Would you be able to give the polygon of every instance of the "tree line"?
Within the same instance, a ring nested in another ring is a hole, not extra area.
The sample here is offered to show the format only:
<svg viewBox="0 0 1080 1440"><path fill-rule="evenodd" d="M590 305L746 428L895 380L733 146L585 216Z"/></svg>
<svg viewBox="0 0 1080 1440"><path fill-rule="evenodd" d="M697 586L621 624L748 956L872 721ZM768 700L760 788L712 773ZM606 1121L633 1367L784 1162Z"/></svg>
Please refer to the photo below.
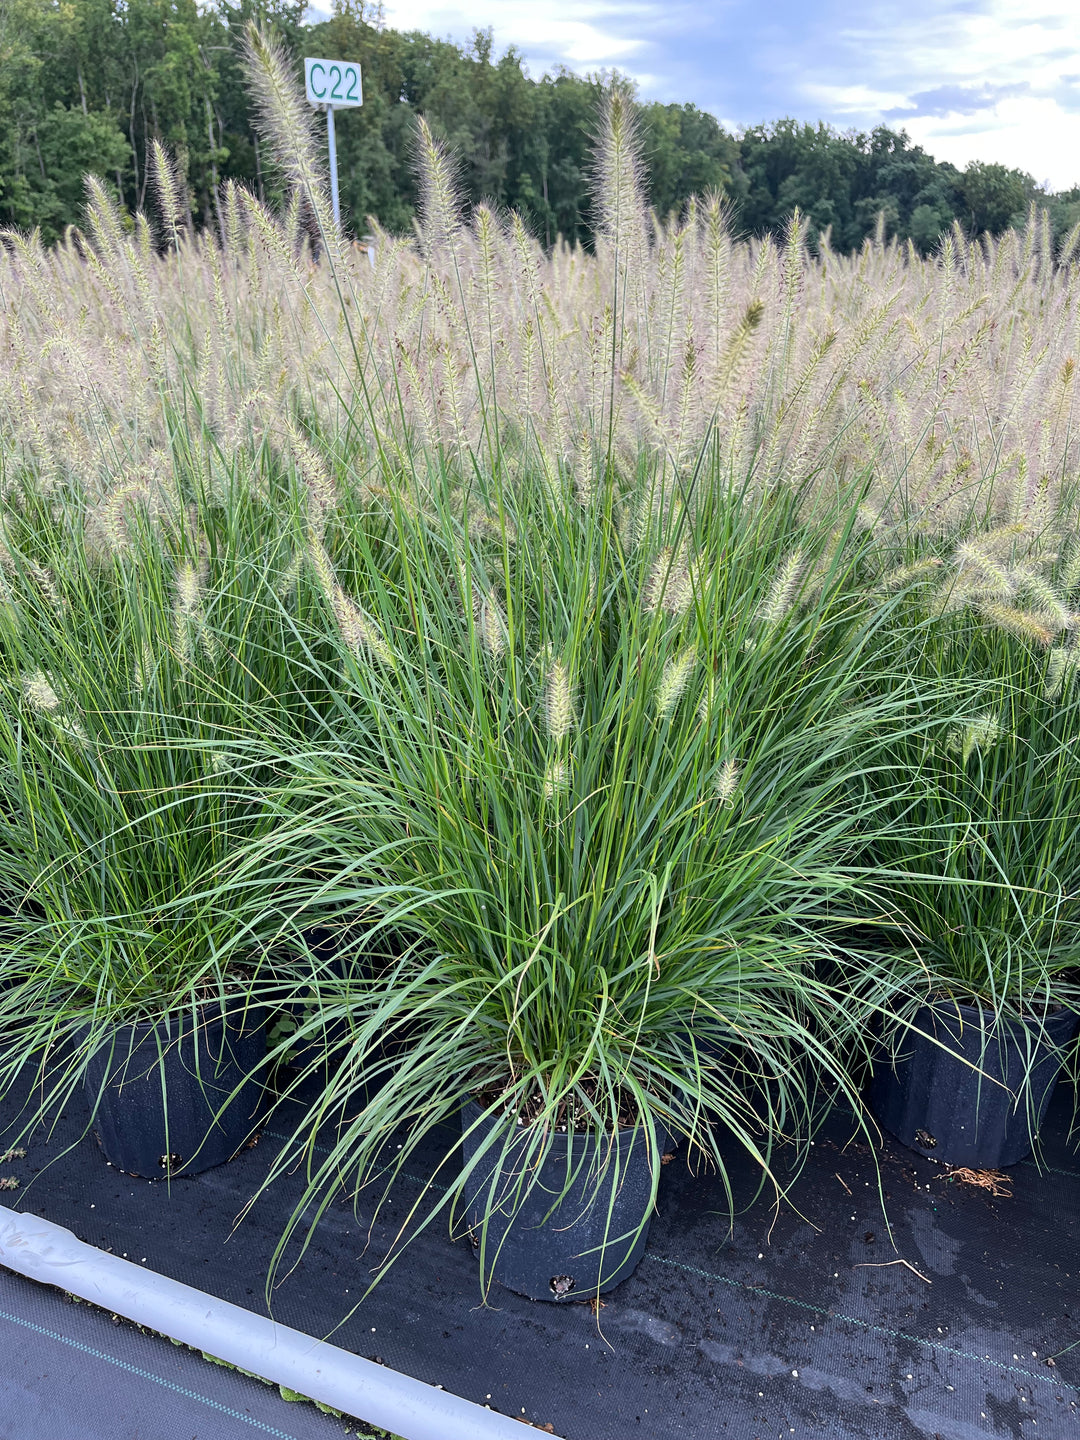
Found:
<svg viewBox="0 0 1080 1440"><path fill-rule="evenodd" d="M252 122L239 43L249 19L260 20L279 34L299 62L305 52L361 62L365 105L336 115L342 207L348 226L363 231L368 214L392 231L410 227L417 203L412 156L416 115L424 114L458 159L463 197L519 209L540 239L590 242L589 175L598 100L610 77L559 72L532 79L516 49L495 53L491 32L479 31L464 45L385 27L380 7L365 0L336 0L330 20L308 25L302 0L5 0L0 9L0 225L38 228L49 242L81 217L84 172L101 174L129 209L147 204L149 146L156 137L173 150L186 184L194 224L213 223L220 181L233 177L272 201L280 184ZM797 205L806 216L811 238L825 231L834 250L856 249L878 224L927 253L955 220L971 233L999 232L1022 219L1033 201L1047 208L1058 236L1080 221L1080 188L1047 195L1028 173L996 164L972 163L963 170L935 159L902 132L880 126L865 134L785 119L733 135L695 105L651 103L639 106L649 199L660 216L680 210L690 195L714 189L728 197L736 230L748 234L781 230Z"/></svg>

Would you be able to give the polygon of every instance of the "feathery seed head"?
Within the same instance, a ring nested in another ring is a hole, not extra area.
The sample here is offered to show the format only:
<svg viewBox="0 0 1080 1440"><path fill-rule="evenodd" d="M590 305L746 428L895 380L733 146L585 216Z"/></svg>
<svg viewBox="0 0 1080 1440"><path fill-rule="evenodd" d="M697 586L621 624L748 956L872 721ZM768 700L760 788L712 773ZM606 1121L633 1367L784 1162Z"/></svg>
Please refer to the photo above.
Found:
<svg viewBox="0 0 1080 1440"><path fill-rule="evenodd" d="M134 481L116 487L109 493L100 509L100 530L111 553L118 556L124 554L130 549L132 524L129 518L129 511L134 511L136 519L140 508L145 511L153 504L153 496L149 485L143 481Z"/></svg>
<svg viewBox="0 0 1080 1440"><path fill-rule="evenodd" d="M309 526L319 537L324 533L328 516L336 508L337 500L334 483L323 458L308 441L291 420L286 420L286 426L289 448L305 485Z"/></svg>
<svg viewBox="0 0 1080 1440"><path fill-rule="evenodd" d="M554 801L564 796L569 791L570 771L567 762L562 759L552 759L546 767L543 785L543 796L546 802Z"/></svg>
<svg viewBox="0 0 1080 1440"><path fill-rule="evenodd" d="M1044 680L1044 697L1051 701L1058 699L1068 688L1080 667L1080 649L1071 646L1065 647L1058 646L1050 650Z"/></svg>
<svg viewBox="0 0 1080 1440"><path fill-rule="evenodd" d="M325 597L332 602L335 593L338 587L337 580L333 565L320 537L309 530L305 553L305 557Z"/></svg>
<svg viewBox="0 0 1080 1440"><path fill-rule="evenodd" d="M889 592L901 590L930 578L936 574L944 562L939 557L931 557L925 560L899 567L887 573L882 580L882 588Z"/></svg>
<svg viewBox="0 0 1080 1440"><path fill-rule="evenodd" d="M674 710L689 684L697 665L696 646L690 645L666 661L657 691L656 704L658 719L665 720Z"/></svg>
<svg viewBox="0 0 1080 1440"><path fill-rule="evenodd" d="M176 166L160 140L156 138L151 143L150 167L153 177L162 219L169 242L174 250L179 247L180 237L190 219L190 212L183 185Z"/></svg>
<svg viewBox="0 0 1080 1440"><path fill-rule="evenodd" d="M976 715L967 725L951 727L946 739L946 749L961 752L962 764L966 765L972 753L976 751L988 751L1002 739L1003 731L999 717L992 712L986 711Z"/></svg>
<svg viewBox="0 0 1080 1440"><path fill-rule="evenodd" d="M1029 641L1044 647L1049 647L1059 626L1052 627L1048 624L1045 616L1034 614L1006 604L990 601L983 601L978 605L979 613L997 628L1020 639Z"/></svg>
<svg viewBox="0 0 1080 1440"><path fill-rule="evenodd" d="M1049 629L1059 631L1068 627L1070 618L1069 609L1042 573L1033 566L1016 566L1011 573L1017 594L1025 596L1034 603L1035 613L1044 621Z"/></svg>
<svg viewBox="0 0 1080 1440"><path fill-rule="evenodd" d="M651 569L646 582L643 600L646 611L652 613L659 609L674 617L685 613L693 602L694 584L689 549L684 545L677 553L669 546L662 549Z"/></svg>
<svg viewBox="0 0 1080 1440"><path fill-rule="evenodd" d="M298 551L293 555L288 564L282 572L275 586L275 592L279 599L283 601L289 600L295 592L303 566L304 560L302 552Z"/></svg>
<svg viewBox="0 0 1080 1440"><path fill-rule="evenodd" d="M1066 596L1070 596L1080 583L1080 536L1073 535L1070 539L1065 550L1064 560L1061 567L1060 582L1062 589Z"/></svg>
<svg viewBox="0 0 1080 1440"><path fill-rule="evenodd" d="M375 623L343 590L339 585L335 585L332 596L332 607L341 637L346 646L358 657L366 653L389 668L394 668L396 661L394 654Z"/></svg>
<svg viewBox="0 0 1080 1440"><path fill-rule="evenodd" d="M175 587L175 602L180 615L193 616L199 608L202 597L202 584L198 567L190 562L184 562L177 571Z"/></svg>
<svg viewBox="0 0 1080 1440"><path fill-rule="evenodd" d="M23 689L26 700L32 709L40 713L55 715L60 709L60 701L48 676L40 669L23 678Z"/></svg>
<svg viewBox="0 0 1080 1440"><path fill-rule="evenodd" d="M698 719L702 724L706 723L712 715L716 713L718 705L718 687L716 677L710 673L701 693L697 708Z"/></svg>
<svg viewBox="0 0 1080 1440"><path fill-rule="evenodd" d="M479 625L480 636L485 649L494 660L500 658L507 648L507 624L502 608L493 590L488 590L480 604Z"/></svg>
<svg viewBox="0 0 1080 1440"><path fill-rule="evenodd" d="M734 802L738 789L741 773L741 769L735 760L730 759L725 761L718 771L714 780L714 791L722 806L731 806Z"/></svg>
<svg viewBox="0 0 1080 1440"><path fill-rule="evenodd" d="M567 669L560 660L553 660L548 671L545 691L544 712L545 723L549 736L558 743L567 737L574 725L574 713L571 684Z"/></svg>
<svg viewBox="0 0 1080 1440"><path fill-rule="evenodd" d="M148 641L144 641L135 662L135 690L140 697L145 698L149 690L157 665L157 661L152 648Z"/></svg>
<svg viewBox="0 0 1080 1440"><path fill-rule="evenodd" d="M647 514L643 505L629 501L620 506L618 520L618 531L620 543L624 554L629 555L637 548L647 528Z"/></svg>
<svg viewBox="0 0 1080 1440"><path fill-rule="evenodd" d="M633 99L624 87L612 84L607 93L601 119L601 128L595 163L596 176L595 191L599 234L621 255L621 269L631 262L643 260L646 246L641 141L636 119Z"/></svg>
<svg viewBox="0 0 1080 1440"><path fill-rule="evenodd" d="M421 115L417 120L417 153L420 175L421 209L421 236L429 258L443 249L453 250L461 226L461 208L453 159L446 145L434 135L427 120Z"/></svg>
<svg viewBox="0 0 1080 1440"><path fill-rule="evenodd" d="M796 549L785 561L775 576L769 591L757 612L757 619L767 626L777 626L790 613L798 597L805 566L805 561L801 551Z"/></svg>
<svg viewBox="0 0 1080 1440"><path fill-rule="evenodd" d="M101 180L96 175L87 175L85 182L87 198L87 221L97 249L103 258L112 258L122 252L125 239L124 223L117 205Z"/></svg>
<svg viewBox="0 0 1080 1440"><path fill-rule="evenodd" d="M1007 566L996 558L986 547L977 541L970 541L960 544L954 553L954 560L962 574L970 572L979 577L979 582L988 594L1001 598L1007 598L1015 593L1015 583L1011 572Z"/></svg>
<svg viewBox="0 0 1080 1440"><path fill-rule="evenodd" d="M329 242L334 230L332 210L318 155L313 109L308 107L295 79L290 58L280 40L254 22L250 22L245 33L245 52L249 85L263 129L291 187L303 195L311 206L324 237Z"/></svg>
<svg viewBox="0 0 1080 1440"><path fill-rule="evenodd" d="M1066 674L1070 653L1062 647L1056 647L1051 649L1048 655L1043 687L1043 691L1045 698L1052 701L1058 698L1062 690Z"/></svg>

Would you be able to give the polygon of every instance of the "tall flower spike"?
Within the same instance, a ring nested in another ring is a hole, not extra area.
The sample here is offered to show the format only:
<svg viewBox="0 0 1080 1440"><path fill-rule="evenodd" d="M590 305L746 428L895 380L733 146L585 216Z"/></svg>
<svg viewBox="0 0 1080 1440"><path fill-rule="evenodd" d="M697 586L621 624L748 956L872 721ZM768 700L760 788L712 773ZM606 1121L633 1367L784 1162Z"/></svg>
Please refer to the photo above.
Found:
<svg viewBox="0 0 1080 1440"><path fill-rule="evenodd" d="M805 562L800 550L795 550L781 567L774 579L768 594L758 610L757 618L763 623L770 626L778 625L791 611L798 596L805 566Z"/></svg>
<svg viewBox="0 0 1080 1440"><path fill-rule="evenodd" d="M396 658L375 623L359 606L346 595L340 585L335 585L332 597L332 604L336 621L343 641L358 658L364 651L389 668L394 668Z"/></svg>
<svg viewBox="0 0 1080 1440"><path fill-rule="evenodd" d="M697 713L699 721L704 724L717 709L718 703L718 684L715 676L710 674L703 688L698 702Z"/></svg>
<svg viewBox="0 0 1080 1440"><path fill-rule="evenodd" d="M671 547L664 547L651 568L645 587L644 602L647 612L653 612L662 608L664 612L674 617L685 613L693 599L693 581L688 548L684 545L677 554Z"/></svg>
<svg viewBox="0 0 1080 1440"><path fill-rule="evenodd" d="M889 592L898 591L925 580L936 577L938 571L944 562L938 557L930 557L924 560L895 568L885 574L881 581L882 589Z"/></svg>
<svg viewBox="0 0 1080 1440"><path fill-rule="evenodd" d="M505 617L494 591L489 589L480 604L479 627L482 642L487 652L495 659L500 658L507 648L507 629Z"/></svg>
<svg viewBox="0 0 1080 1440"><path fill-rule="evenodd" d="M620 275L639 277L647 248L641 141L635 117L633 98L623 89L613 85L607 95L602 115L600 136L595 163L597 227L603 238L617 254Z"/></svg>
<svg viewBox="0 0 1080 1440"><path fill-rule="evenodd" d="M1044 616L1033 614L1012 606L995 602L984 602L979 605L979 612L997 628L1022 640L1027 640L1047 648L1053 643L1055 630L1050 628Z"/></svg>
<svg viewBox="0 0 1080 1440"><path fill-rule="evenodd" d="M723 763L714 780L714 790L721 804L725 806L732 805L737 794L741 773L740 768L735 761L729 759Z"/></svg>
<svg viewBox="0 0 1080 1440"><path fill-rule="evenodd" d="M544 713L546 727L552 740L560 743L570 732L574 723L573 702L569 674L561 661L555 660L551 666L547 678Z"/></svg>
<svg viewBox="0 0 1080 1440"><path fill-rule="evenodd" d="M40 669L23 678L23 689L26 700L30 707L37 712L52 715L60 710L60 701L48 676Z"/></svg>
<svg viewBox="0 0 1080 1440"><path fill-rule="evenodd" d="M545 772L543 787L544 800L551 801L558 799L569 790L569 769L567 763L561 759L554 759L549 762Z"/></svg>
<svg viewBox="0 0 1080 1440"><path fill-rule="evenodd" d="M188 204L183 185L171 158L159 139L154 138L151 147L151 169L163 223L170 245L174 250L178 250L181 233L186 230L189 219Z"/></svg>
<svg viewBox="0 0 1080 1440"><path fill-rule="evenodd" d="M691 645L666 661L657 693L657 715L660 720L666 719L674 710L689 684L697 665L696 647Z"/></svg>
<svg viewBox="0 0 1080 1440"><path fill-rule="evenodd" d="M421 116L417 122L417 152L419 161L422 217L421 232L425 247L430 255L444 248L453 249L460 227L461 204L458 196L453 160L445 144L434 136L426 119Z"/></svg>
<svg viewBox="0 0 1080 1440"><path fill-rule="evenodd" d="M294 595L303 568L304 558L301 551L297 551L293 555L288 564L283 570L275 586L275 593L280 600L287 601Z"/></svg>
<svg viewBox="0 0 1080 1440"><path fill-rule="evenodd" d="M148 641L144 641L135 662L135 689L140 698L145 699L150 689L153 678L156 672L157 662L153 649Z"/></svg>
<svg viewBox="0 0 1080 1440"><path fill-rule="evenodd" d="M1045 698L1052 701L1058 699L1064 684L1069 654L1063 647L1056 647L1048 654L1043 690Z"/></svg>
<svg viewBox="0 0 1080 1440"><path fill-rule="evenodd" d="M294 77L291 62L281 42L252 21L246 30L245 45L249 85L261 122L261 128L269 141L290 185L305 197L312 210L324 241L332 250L336 250L336 229L325 178L318 157L314 113L307 105Z"/></svg>
<svg viewBox="0 0 1080 1440"><path fill-rule="evenodd" d="M306 558L325 597L332 602L335 591L338 587L333 565L320 537L309 531L306 549Z"/></svg>
<svg viewBox="0 0 1080 1440"><path fill-rule="evenodd" d="M191 616L197 611L201 602L202 588L198 568L190 562L185 562L176 573L175 603L180 615Z"/></svg>
<svg viewBox="0 0 1080 1440"><path fill-rule="evenodd" d="M324 534L328 515L336 508L337 498L335 485L323 456L319 454L290 419L286 419L285 426L289 448L305 486L309 525L312 532L320 537Z"/></svg>

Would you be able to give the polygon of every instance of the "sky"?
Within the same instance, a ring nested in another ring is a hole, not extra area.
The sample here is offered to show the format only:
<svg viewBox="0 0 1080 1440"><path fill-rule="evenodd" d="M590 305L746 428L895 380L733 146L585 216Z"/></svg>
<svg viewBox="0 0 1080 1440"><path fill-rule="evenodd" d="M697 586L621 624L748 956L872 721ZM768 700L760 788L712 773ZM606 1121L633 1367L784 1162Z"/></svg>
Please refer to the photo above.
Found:
<svg viewBox="0 0 1080 1440"><path fill-rule="evenodd" d="M496 52L512 44L522 53L534 77L563 65L579 72L616 68L636 80L641 99L694 103L733 129L787 116L864 130L880 122L905 130L936 158L962 167L971 160L993 161L1020 168L1057 191L1080 183L1080 0L647 0L385 0L386 24L463 41L477 28L493 27Z"/></svg>

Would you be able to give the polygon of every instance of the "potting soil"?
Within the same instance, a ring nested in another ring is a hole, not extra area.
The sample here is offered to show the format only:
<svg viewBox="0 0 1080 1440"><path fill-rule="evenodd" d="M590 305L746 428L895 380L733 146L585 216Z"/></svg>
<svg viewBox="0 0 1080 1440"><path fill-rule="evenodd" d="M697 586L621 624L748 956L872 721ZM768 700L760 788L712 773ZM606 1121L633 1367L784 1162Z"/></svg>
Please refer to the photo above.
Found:
<svg viewBox="0 0 1080 1440"><path fill-rule="evenodd" d="M1001 1183L982 1175L953 1176L885 1136L878 1150L885 1216L870 1148L847 1117L835 1114L780 1208L732 1142L730 1157L737 1212L732 1229L718 1177L692 1173L678 1150L666 1165L646 1255L635 1274L596 1306L543 1304L497 1289L481 1304L476 1261L467 1237L452 1242L442 1219L417 1236L371 1294L364 1295L371 1273L451 1138L436 1135L411 1162L376 1219L366 1198L332 1204L301 1262L274 1290L272 1312L276 1319L571 1440L839 1437L849 1440L974 1440L980 1437L1080 1438L1080 1152L1068 1136L1072 1095L1059 1087L1044 1130L1042 1164L1019 1163ZM65 1225L81 1238L227 1300L266 1314L264 1281L281 1222L301 1190L298 1176L275 1187L233 1228L287 1129L281 1117L233 1163L168 1184L133 1180L108 1166L78 1112L26 1141L27 1157L0 1167L21 1183L0 1200ZM83 1387L111 1393L118 1420L109 1437L256 1434L244 1417L222 1430L206 1405L200 1424L139 1429L123 1407L140 1382L130 1345L174 1348L66 1304L54 1293L4 1275L0 1314L0 1391L30 1333L62 1350L78 1343ZM266 1433L341 1435L345 1424L309 1410ZM41 1440L98 1432L56 1430L53 1410L0 1432ZM158 1383L163 1414L185 1397Z"/></svg>

